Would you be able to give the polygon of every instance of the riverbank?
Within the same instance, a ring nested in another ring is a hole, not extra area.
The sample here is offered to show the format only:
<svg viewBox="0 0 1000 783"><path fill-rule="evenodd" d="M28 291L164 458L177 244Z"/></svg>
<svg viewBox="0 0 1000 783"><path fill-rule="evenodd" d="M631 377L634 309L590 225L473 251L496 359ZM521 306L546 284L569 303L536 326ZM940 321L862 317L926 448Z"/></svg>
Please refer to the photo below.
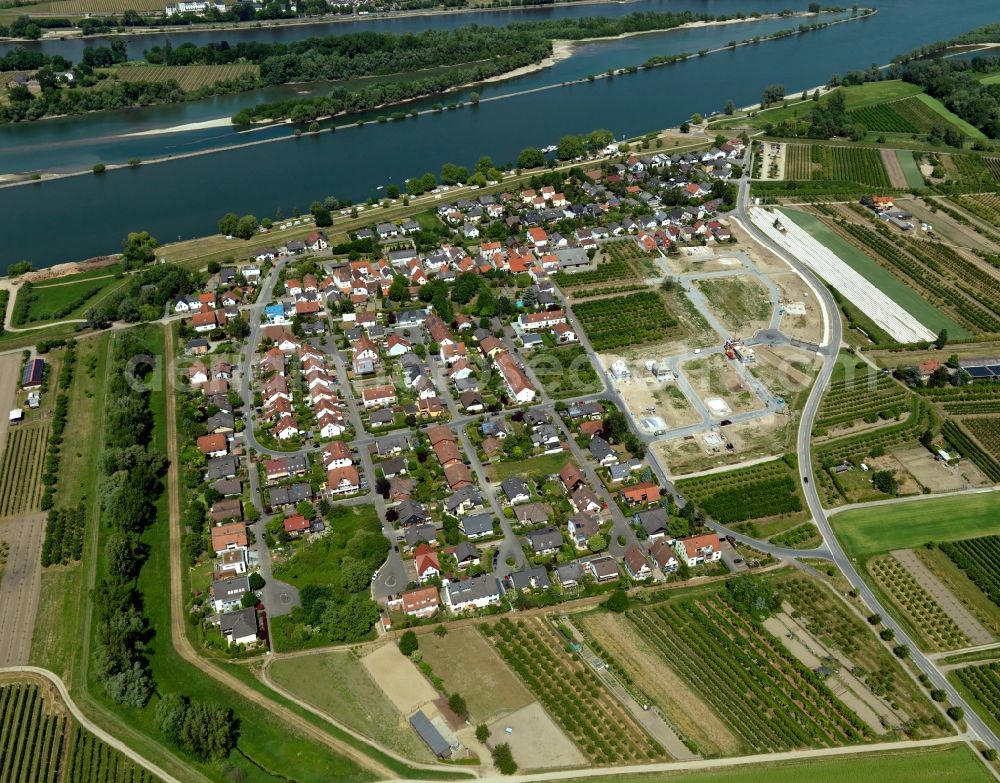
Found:
<svg viewBox="0 0 1000 783"><path fill-rule="evenodd" d="M267 144L293 141L311 136L364 127L368 125L383 124L377 119L332 125L316 131L264 139L259 139L207 149L155 157L142 161L141 166L160 164ZM635 72L665 67L675 63L729 51L737 48L754 45L789 36L770 35L718 47L681 58L648 66L636 65ZM487 103L510 99L555 89L560 89L608 78L608 73L600 73L583 78L480 99L478 103ZM43 174L35 179L23 179L16 181L0 182L0 189L18 187L80 176L97 176L89 169L75 171ZM868 18L877 13L877 9L858 9L864 13L827 23L832 26ZM588 42L579 39L578 41L559 41L559 55L571 56L576 45ZM694 24L702 26L732 23L727 20L722 22L691 22L662 32L672 32ZM108 172L118 169L131 168L132 163L107 163L104 170ZM284 120L267 125L263 125L254 130L281 125L293 126L292 121ZM417 112L417 117L441 112L433 108ZM453 88L444 94L475 87L475 83ZM617 78L629 75L628 69L617 69L613 75ZM541 63L526 67L533 72L543 67ZM209 127L222 127L222 118L206 122L220 123ZM625 34L621 37L647 34L647 31ZM514 71L494 78L509 79ZM474 104L460 103L459 111ZM810 30L796 31L791 35L803 35ZM589 42L610 40L610 38L596 38ZM412 101L394 104L402 108ZM391 122L408 122L415 118L408 118ZM557 54L554 41L552 58ZM153 135L149 130L143 134ZM335 118L320 118L328 121Z"/></svg>
<svg viewBox="0 0 1000 783"><path fill-rule="evenodd" d="M87 39L100 39L124 35L131 37L216 31L266 29L312 25L331 25L384 20L445 16L473 13L527 11L548 9L560 5L586 6L591 5L627 5L639 2L643 0L554 0L544 4L505 7L471 6L451 8L417 9L395 12L378 12L346 15L334 14L316 17L302 17L261 21L217 23L198 25L172 25L130 28L125 34L111 33L86 36ZM44 31L40 41L85 38L79 28ZM0 37L0 43L37 43L36 39ZM55 17L60 18L68 16L64 13L37 14L38 18Z"/></svg>

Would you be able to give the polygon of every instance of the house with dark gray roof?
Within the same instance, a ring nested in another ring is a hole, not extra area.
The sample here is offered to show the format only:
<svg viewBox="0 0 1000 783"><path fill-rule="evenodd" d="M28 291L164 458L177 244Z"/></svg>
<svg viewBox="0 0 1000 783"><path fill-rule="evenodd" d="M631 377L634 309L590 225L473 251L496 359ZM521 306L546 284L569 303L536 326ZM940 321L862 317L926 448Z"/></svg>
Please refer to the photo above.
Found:
<svg viewBox="0 0 1000 783"><path fill-rule="evenodd" d="M466 513L476 508L482 507L483 503L482 497L477 489L472 486L465 486L455 491L445 502L445 510L450 514L456 516Z"/></svg>
<svg viewBox="0 0 1000 783"><path fill-rule="evenodd" d="M502 591L498 580L494 574L486 574L459 581L450 582L444 586L443 593L444 602L452 611L461 611L472 608L485 608L486 606L499 604Z"/></svg>
<svg viewBox="0 0 1000 783"><path fill-rule="evenodd" d="M544 566L535 567L512 573L504 578L504 584L507 589L527 591L535 589L548 589L551 585L548 574Z"/></svg>
<svg viewBox="0 0 1000 783"><path fill-rule="evenodd" d="M311 485L307 483L300 483L283 487L277 487L269 490L270 504L272 508L276 508L284 506L293 506L304 500L311 500L313 496Z"/></svg>
<svg viewBox="0 0 1000 783"><path fill-rule="evenodd" d="M494 522L491 514L483 512L462 517L459 523L459 526L464 534L470 538L478 538L493 534L494 528Z"/></svg>
<svg viewBox="0 0 1000 783"><path fill-rule="evenodd" d="M208 480L224 479L233 478L237 475L239 467L239 461L237 457L233 456L223 456L210 459L207 461L206 470L206 475Z"/></svg>
<svg viewBox="0 0 1000 783"><path fill-rule="evenodd" d="M599 436L593 437L588 445L588 449L595 460L604 467L618 462L618 457L608 442Z"/></svg>
<svg viewBox="0 0 1000 783"><path fill-rule="evenodd" d="M501 484L501 488L509 504L514 505L514 504L528 502L530 499L530 490L527 483L519 477L512 476L505 479Z"/></svg>
<svg viewBox="0 0 1000 783"><path fill-rule="evenodd" d="M448 742L422 711L418 711L409 718L410 725L438 758L447 758L451 756L452 749Z"/></svg>
<svg viewBox="0 0 1000 783"><path fill-rule="evenodd" d="M534 531L525 534L534 555L546 554L551 554L558 551L563 546L563 539L559 530L550 526Z"/></svg>
<svg viewBox="0 0 1000 783"><path fill-rule="evenodd" d="M435 527L432 523L422 523L408 526L404 529L403 533L404 539L408 548L413 549L422 542L432 545L436 545L437 541L437 531Z"/></svg>
<svg viewBox="0 0 1000 783"><path fill-rule="evenodd" d="M218 492L224 497L232 497L242 495L242 482L236 479L221 479L212 483L211 487Z"/></svg>
<svg viewBox="0 0 1000 783"><path fill-rule="evenodd" d="M258 625L256 610L253 606L237 611L221 614L219 618L221 632L229 644L250 644L257 641Z"/></svg>
<svg viewBox="0 0 1000 783"><path fill-rule="evenodd" d="M561 585L565 588L573 588L579 586L583 573L580 563L575 562L565 563L556 567L555 572L556 578Z"/></svg>
<svg viewBox="0 0 1000 783"><path fill-rule="evenodd" d="M478 565L480 561L480 553L477 547L467 541L463 541L456 545L453 554L460 568L467 568L474 565Z"/></svg>
<svg viewBox="0 0 1000 783"><path fill-rule="evenodd" d="M646 533L649 540L653 541L667 535L667 527L669 519L667 509L662 507L657 507L646 510L637 512L633 517L636 522L642 526Z"/></svg>
<svg viewBox="0 0 1000 783"><path fill-rule="evenodd" d="M404 526L420 524L430 521L431 517L429 512L426 506L412 499L407 498L396 507L400 524Z"/></svg>

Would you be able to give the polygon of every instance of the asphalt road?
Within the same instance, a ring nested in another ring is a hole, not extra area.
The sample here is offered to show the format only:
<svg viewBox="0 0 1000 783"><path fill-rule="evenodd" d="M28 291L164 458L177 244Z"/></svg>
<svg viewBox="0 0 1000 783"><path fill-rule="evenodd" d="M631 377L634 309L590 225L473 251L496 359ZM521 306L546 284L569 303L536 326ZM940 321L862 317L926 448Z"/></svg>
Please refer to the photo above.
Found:
<svg viewBox="0 0 1000 783"><path fill-rule="evenodd" d="M834 533L816 488L811 459L811 432L822 398L833 372L843 337L843 327L838 308L830 291L812 271L771 242L748 220L746 210L749 200L749 180L745 177L740 181L738 206L734 215L757 241L788 262L807 280L822 302L828 321L828 336L819 352L824 362L802 412L797 438L797 453L801 475L801 485L810 512L824 539L824 546L833 561L870 609L882 616L884 625L895 632L895 643L908 646L913 664L930 679L931 687L945 690L950 704L963 708L968 729L964 738L967 742L976 737L995 749L1000 750L1000 740L956 690L880 602L858 571L855 561L848 557Z"/></svg>

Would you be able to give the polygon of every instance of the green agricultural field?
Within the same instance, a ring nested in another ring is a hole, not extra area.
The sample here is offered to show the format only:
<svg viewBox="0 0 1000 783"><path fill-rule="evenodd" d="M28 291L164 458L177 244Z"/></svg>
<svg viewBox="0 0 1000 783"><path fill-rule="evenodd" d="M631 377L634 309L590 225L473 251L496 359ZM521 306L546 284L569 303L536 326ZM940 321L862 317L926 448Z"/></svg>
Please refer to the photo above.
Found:
<svg viewBox="0 0 1000 783"><path fill-rule="evenodd" d="M947 329L949 336L970 337L970 333L938 310L899 279L876 263L868 256L839 236L814 215L789 209L783 212L799 226L804 229L880 290L888 295L898 304L916 317L919 322L936 333L943 328Z"/></svg>
<svg viewBox="0 0 1000 783"><path fill-rule="evenodd" d="M949 110L938 100L928 95L922 93L916 97L941 117L946 122L956 126L962 130L965 134L974 139L981 140L986 140L987 138L985 134L977 128L956 115Z"/></svg>
<svg viewBox="0 0 1000 783"><path fill-rule="evenodd" d="M800 762L758 763L721 770L692 771L629 775L627 783L761 783L801 783L805 780L815 783L989 783L993 778L969 748L963 744L914 749L883 753L873 753L826 759L815 758ZM570 780L565 783L623 783L620 776Z"/></svg>
<svg viewBox="0 0 1000 783"><path fill-rule="evenodd" d="M918 167L911 151L905 150L896 150L895 154L906 179L908 187L913 188L922 188L924 185L924 179Z"/></svg>
<svg viewBox="0 0 1000 783"><path fill-rule="evenodd" d="M953 684L967 697L978 713L994 731L1000 731L1000 673L1000 663L994 662L955 670L948 675Z"/></svg>
<svg viewBox="0 0 1000 783"><path fill-rule="evenodd" d="M50 425L46 422L21 425L11 428L0 465L0 518L28 513L37 510L42 492L40 479L45 456Z"/></svg>
<svg viewBox="0 0 1000 783"><path fill-rule="evenodd" d="M181 65L177 66L157 65L122 66L109 71L111 78L104 83L110 84L116 79L123 82L159 82L175 80L183 91L189 92L213 85L218 82L233 80L245 74L257 75L260 69L256 64L246 63L231 63L220 65Z"/></svg>
<svg viewBox="0 0 1000 783"><path fill-rule="evenodd" d="M995 533L1000 512L1000 494L992 492L974 494L891 504L847 511L830 516L831 524L848 553L857 556L917 547L931 541L953 541Z"/></svg>
<svg viewBox="0 0 1000 783"><path fill-rule="evenodd" d="M300 657L275 660L268 670L271 678L277 685L328 715L392 750L416 761L431 763L434 759L427 747L411 729L403 723L402 716L352 652L330 652Z"/></svg>
<svg viewBox="0 0 1000 783"><path fill-rule="evenodd" d="M677 489L687 500L694 503L717 522L726 525L779 516L794 515L793 519L798 519L803 505L793 464L793 458L772 460L758 465L677 481Z"/></svg>
<svg viewBox="0 0 1000 783"><path fill-rule="evenodd" d="M645 291L627 295L587 301L574 306L574 312L596 351L608 351L623 347L665 341L669 336L668 331L679 325L667 308L664 299L656 292Z"/></svg>
<svg viewBox="0 0 1000 783"><path fill-rule="evenodd" d="M596 393L602 389L602 384L584 348L578 344L535 350L529 356L528 363L549 394L556 399L563 399Z"/></svg>

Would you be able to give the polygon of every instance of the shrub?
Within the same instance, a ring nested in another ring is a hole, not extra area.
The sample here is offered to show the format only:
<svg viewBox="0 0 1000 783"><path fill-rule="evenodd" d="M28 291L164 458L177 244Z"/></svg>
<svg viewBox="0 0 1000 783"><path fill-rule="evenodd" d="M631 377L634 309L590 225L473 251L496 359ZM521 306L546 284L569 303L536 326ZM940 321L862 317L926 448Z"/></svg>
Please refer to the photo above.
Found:
<svg viewBox="0 0 1000 783"><path fill-rule="evenodd" d="M948 717L957 722L964 718L964 711L961 707L957 706L952 706L947 709L947 713Z"/></svg>
<svg viewBox="0 0 1000 783"><path fill-rule="evenodd" d="M476 738L479 742L485 742L489 738L490 734L490 730L487 724L480 724L477 725L475 734Z"/></svg>
<svg viewBox="0 0 1000 783"><path fill-rule="evenodd" d="M937 702L941 702L945 700L946 696L946 692L942 689L934 689L930 691L930 695L932 699Z"/></svg>
<svg viewBox="0 0 1000 783"><path fill-rule="evenodd" d="M498 770L503 774L508 775L514 774L518 768L511 751L509 744L504 743L494 748L492 752L493 761Z"/></svg>
<svg viewBox="0 0 1000 783"><path fill-rule="evenodd" d="M448 700L448 706L456 715L464 720L467 720L469 716L468 708L464 697L460 694L456 692L449 695Z"/></svg>
<svg viewBox="0 0 1000 783"><path fill-rule="evenodd" d="M399 649L401 653L409 657L415 652L417 651L419 644L417 637L414 631L408 630L400 637L399 644Z"/></svg>
<svg viewBox="0 0 1000 783"><path fill-rule="evenodd" d="M615 613L623 613L630 607L630 600L626 592L622 588L614 591L610 597L605 603L606 608Z"/></svg>
<svg viewBox="0 0 1000 783"><path fill-rule="evenodd" d="M884 641L891 641L895 638L895 633L893 629L889 628L883 628L880 632L880 638Z"/></svg>

